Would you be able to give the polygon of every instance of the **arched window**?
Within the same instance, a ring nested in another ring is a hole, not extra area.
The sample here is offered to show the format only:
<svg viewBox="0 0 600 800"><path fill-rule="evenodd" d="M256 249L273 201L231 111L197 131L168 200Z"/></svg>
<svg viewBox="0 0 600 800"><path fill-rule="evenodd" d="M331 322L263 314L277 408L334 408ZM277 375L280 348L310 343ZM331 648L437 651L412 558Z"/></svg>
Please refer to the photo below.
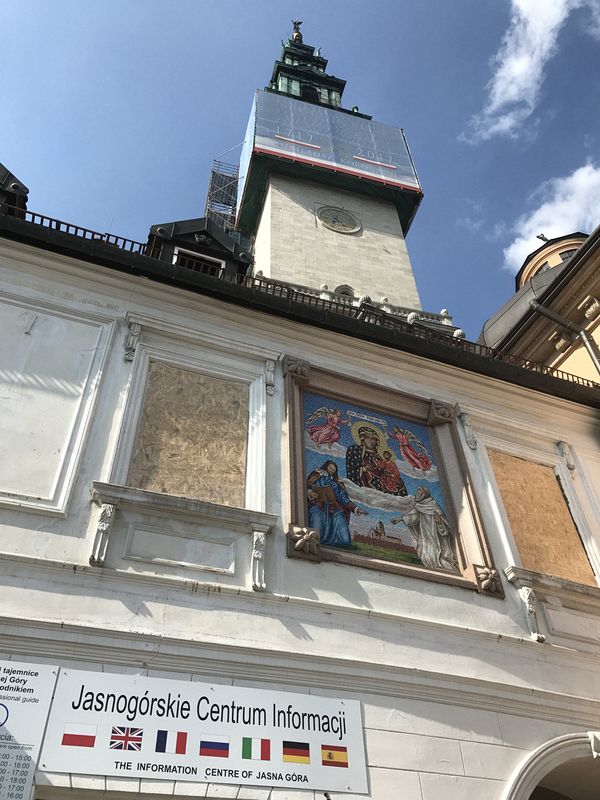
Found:
<svg viewBox="0 0 600 800"><path fill-rule="evenodd" d="M347 285L341 285L334 289L334 294L349 298L354 298L354 292L351 286Z"/></svg>
<svg viewBox="0 0 600 800"><path fill-rule="evenodd" d="M580 732L562 736L545 743L539 747L519 766L502 796L502 800L553 800L560 798L579 800L593 795L597 787L597 765L594 759L598 744L596 733Z"/></svg>

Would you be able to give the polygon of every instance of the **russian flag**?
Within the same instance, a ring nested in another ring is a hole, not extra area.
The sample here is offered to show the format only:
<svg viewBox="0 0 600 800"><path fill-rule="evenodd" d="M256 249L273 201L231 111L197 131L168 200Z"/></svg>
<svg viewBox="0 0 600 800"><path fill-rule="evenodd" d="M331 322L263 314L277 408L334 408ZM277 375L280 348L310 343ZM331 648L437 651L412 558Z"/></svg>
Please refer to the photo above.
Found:
<svg viewBox="0 0 600 800"><path fill-rule="evenodd" d="M202 756L228 758L229 756L229 739L230 738L210 735L205 737L201 738L199 751L199 755Z"/></svg>
<svg viewBox="0 0 600 800"><path fill-rule="evenodd" d="M62 746L94 747L97 734L97 726L88 724L66 724L61 743Z"/></svg>
<svg viewBox="0 0 600 800"><path fill-rule="evenodd" d="M176 754L186 754L187 740L187 732L159 730L157 730L156 743L155 751L158 752Z"/></svg>

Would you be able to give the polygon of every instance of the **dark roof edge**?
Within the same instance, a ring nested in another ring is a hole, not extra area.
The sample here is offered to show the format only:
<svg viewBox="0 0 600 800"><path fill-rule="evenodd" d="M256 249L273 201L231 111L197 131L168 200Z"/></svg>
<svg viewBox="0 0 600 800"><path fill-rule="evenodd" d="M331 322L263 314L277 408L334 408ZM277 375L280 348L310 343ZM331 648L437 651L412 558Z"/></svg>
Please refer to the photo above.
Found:
<svg viewBox="0 0 600 800"><path fill-rule="evenodd" d="M28 194L29 190L4 164L0 163L0 190L15 193Z"/></svg>
<svg viewBox="0 0 600 800"><path fill-rule="evenodd" d="M157 236L168 241L175 239L179 236L196 233L206 233L226 250L231 253L237 259L244 250L237 241L211 219L206 217L153 224L149 230L150 235Z"/></svg>
<svg viewBox="0 0 600 800"><path fill-rule="evenodd" d="M420 326L415 326L415 334L384 328L378 325L301 303L288 297L278 297L247 286L202 274L173 264L123 250L100 240L84 239L8 216L0 215L0 237L71 257L80 259L127 274L136 275L220 300L329 330L400 350L488 377L500 380L594 408L600 408L600 393L594 388L564 380L462 349L462 342L449 336L430 340L427 335L419 336Z"/></svg>

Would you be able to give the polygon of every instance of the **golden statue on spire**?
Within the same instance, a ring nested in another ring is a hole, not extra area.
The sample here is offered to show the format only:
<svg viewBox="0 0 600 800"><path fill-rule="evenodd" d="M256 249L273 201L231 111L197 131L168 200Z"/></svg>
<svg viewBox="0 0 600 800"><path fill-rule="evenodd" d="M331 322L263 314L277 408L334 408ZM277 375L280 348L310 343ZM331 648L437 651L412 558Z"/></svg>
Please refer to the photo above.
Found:
<svg viewBox="0 0 600 800"><path fill-rule="evenodd" d="M303 42L303 38L302 34L300 30L300 26L302 23L302 21L297 19L292 21L293 29L291 40L295 43L301 44Z"/></svg>

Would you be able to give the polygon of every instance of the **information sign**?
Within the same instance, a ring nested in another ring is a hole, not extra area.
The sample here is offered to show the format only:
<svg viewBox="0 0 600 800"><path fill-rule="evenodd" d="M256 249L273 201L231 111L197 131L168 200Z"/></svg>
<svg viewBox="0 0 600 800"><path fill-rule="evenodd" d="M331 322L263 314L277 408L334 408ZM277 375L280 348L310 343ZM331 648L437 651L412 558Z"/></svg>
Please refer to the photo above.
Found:
<svg viewBox="0 0 600 800"><path fill-rule="evenodd" d="M41 757L41 769L56 772L76 772L84 774L157 778L232 784L302 788L357 793L367 793L367 779L360 703L356 701L227 686L61 669Z"/></svg>
<svg viewBox="0 0 600 800"><path fill-rule="evenodd" d="M0 660L0 799L5 800L29 800L31 792L42 739L58 671L57 667Z"/></svg>

